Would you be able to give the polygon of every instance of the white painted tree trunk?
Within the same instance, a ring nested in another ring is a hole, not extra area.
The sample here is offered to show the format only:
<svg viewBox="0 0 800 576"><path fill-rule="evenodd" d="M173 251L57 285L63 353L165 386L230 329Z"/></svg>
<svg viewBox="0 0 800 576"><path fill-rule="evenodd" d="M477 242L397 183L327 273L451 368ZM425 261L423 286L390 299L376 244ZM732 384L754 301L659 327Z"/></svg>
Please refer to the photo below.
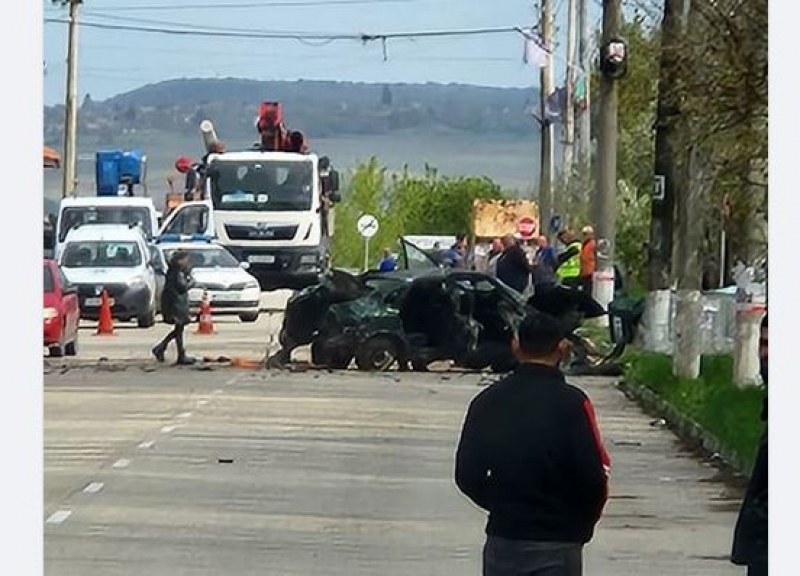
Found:
<svg viewBox="0 0 800 576"><path fill-rule="evenodd" d="M741 388L760 384L760 364L758 355L759 341L761 332L760 327L765 311L764 305L758 304L748 304L738 305L736 313L736 324L734 346L734 383Z"/></svg>
<svg viewBox="0 0 800 576"><path fill-rule="evenodd" d="M606 311L614 298L614 286L615 278L613 266L605 266L601 269L599 269L593 274L592 289L592 296ZM602 316L594 320L594 324L599 326L608 327L608 316Z"/></svg>
<svg viewBox="0 0 800 576"><path fill-rule="evenodd" d="M646 351L668 354L672 352L670 328L671 312L671 302L672 294L670 290L659 290L648 293L646 300L643 318L643 346Z"/></svg>
<svg viewBox="0 0 800 576"><path fill-rule="evenodd" d="M702 332L700 323L703 310L702 296L700 290L680 290L677 292L673 360L673 376L688 378L698 378L700 374L700 364L703 346Z"/></svg>

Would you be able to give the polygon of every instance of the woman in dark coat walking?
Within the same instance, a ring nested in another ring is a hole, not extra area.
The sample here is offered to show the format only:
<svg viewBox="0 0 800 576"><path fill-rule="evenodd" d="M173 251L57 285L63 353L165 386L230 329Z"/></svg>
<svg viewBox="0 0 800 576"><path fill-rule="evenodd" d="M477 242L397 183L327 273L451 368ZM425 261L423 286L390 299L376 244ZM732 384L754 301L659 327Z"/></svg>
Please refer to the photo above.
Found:
<svg viewBox="0 0 800 576"><path fill-rule="evenodd" d="M185 326L191 322L190 314L188 292L193 283L190 273L189 262L189 253L183 250L177 250L170 259L161 300L162 315L165 323L174 325L173 330L157 345L151 351L159 362L165 362L164 354L169 343L174 339L177 349L178 356L177 365L190 365L195 363L195 359L187 356L185 351L183 338Z"/></svg>
<svg viewBox="0 0 800 576"><path fill-rule="evenodd" d="M767 576L768 571L768 434L766 428L759 443L755 463L735 528L731 560L734 564L747 567L747 576ZM764 385L768 386L768 319L765 315L761 325L761 335L759 343L760 370ZM766 424L768 420L768 402L765 396L762 407L761 418Z"/></svg>

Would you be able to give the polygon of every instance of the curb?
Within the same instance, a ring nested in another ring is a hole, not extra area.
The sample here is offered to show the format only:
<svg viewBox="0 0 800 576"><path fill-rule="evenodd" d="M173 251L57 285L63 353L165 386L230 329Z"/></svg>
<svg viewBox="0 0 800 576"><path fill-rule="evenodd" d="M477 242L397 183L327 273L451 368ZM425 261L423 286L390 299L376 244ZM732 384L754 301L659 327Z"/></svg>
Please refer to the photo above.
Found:
<svg viewBox="0 0 800 576"><path fill-rule="evenodd" d="M671 404L663 399L643 384L620 380L619 387L626 396L636 401L645 411L663 417L667 422L667 427L677 435L681 440L698 449L710 458L720 460L724 466L749 478L751 471L738 452L727 447L715 436L692 419L682 414Z"/></svg>

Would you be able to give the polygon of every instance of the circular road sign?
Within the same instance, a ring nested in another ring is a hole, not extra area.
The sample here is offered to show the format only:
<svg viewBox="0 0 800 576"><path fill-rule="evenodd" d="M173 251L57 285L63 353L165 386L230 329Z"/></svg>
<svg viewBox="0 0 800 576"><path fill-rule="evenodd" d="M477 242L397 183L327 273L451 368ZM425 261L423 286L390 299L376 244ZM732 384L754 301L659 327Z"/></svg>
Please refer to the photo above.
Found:
<svg viewBox="0 0 800 576"><path fill-rule="evenodd" d="M370 214L364 214L357 220L357 228L360 235L365 238L370 238L378 232L379 226L377 218Z"/></svg>
<svg viewBox="0 0 800 576"><path fill-rule="evenodd" d="M532 217L528 216L523 216L518 220L517 227L519 233L522 238L526 240L532 238L536 230L536 222Z"/></svg>

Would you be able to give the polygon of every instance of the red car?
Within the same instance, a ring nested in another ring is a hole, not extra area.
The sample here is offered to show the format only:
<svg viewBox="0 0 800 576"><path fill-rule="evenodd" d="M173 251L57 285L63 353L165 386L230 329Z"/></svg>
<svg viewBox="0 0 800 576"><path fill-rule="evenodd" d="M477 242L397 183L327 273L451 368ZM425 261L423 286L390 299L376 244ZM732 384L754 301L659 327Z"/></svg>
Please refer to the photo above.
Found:
<svg viewBox="0 0 800 576"><path fill-rule="evenodd" d="M65 354L72 356L77 353L78 339L78 329L80 316L78 295L76 289L71 286L59 267L56 261L45 258L43 271L44 287L44 313L43 317L44 331L44 346L48 348L50 357L59 357Z"/></svg>

